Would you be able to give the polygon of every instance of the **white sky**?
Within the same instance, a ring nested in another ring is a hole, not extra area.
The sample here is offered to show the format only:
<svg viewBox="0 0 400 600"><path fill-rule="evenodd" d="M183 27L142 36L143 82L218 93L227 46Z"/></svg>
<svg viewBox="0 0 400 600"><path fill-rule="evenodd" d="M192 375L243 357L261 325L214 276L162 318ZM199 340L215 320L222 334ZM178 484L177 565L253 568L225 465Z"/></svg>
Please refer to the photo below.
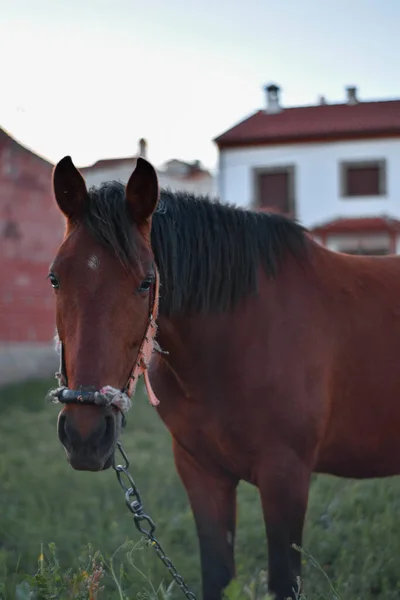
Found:
<svg viewBox="0 0 400 600"><path fill-rule="evenodd" d="M70 153L76 165L83 166L102 158L135 155L139 137L145 137L149 144L149 159L157 165L170 158L199 159L208 167L216 166L217 151L211 139L264 104L263 86L272 80L282 86L282 102L287 105L314 104L319 94L324 94L328 101L343 101L345 85L357 85L361 99L400 98L400 0L104 0L0 0L0 51L1 61L0 124L20 141L53 162Z"/></svg>

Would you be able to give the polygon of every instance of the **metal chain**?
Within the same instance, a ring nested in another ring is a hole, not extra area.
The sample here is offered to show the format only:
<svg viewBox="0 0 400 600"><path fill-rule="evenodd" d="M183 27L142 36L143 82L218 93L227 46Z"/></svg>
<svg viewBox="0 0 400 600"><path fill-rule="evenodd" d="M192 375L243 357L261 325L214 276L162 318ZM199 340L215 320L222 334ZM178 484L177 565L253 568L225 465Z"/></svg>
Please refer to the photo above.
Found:
<svg viewBox="0 0 400 600"><path fill-rule="evenodd" d="M128 508L133 515L135 525L139 532L146 536L150 545L154 547L157 554L172 576L182 591L189 600L196 600L196 596L190 591L184 580L172 563L170 559L166 556L161 546L154 535L156 527L154 522L150 516L144 512L143 506L140 494L129 471L129 462L126 454L120 442L118 442L117 447L125 463L124 465L116 465L115 460L115 454L113 460L113 466L120 484L125 493L125 499Z"/></svg>

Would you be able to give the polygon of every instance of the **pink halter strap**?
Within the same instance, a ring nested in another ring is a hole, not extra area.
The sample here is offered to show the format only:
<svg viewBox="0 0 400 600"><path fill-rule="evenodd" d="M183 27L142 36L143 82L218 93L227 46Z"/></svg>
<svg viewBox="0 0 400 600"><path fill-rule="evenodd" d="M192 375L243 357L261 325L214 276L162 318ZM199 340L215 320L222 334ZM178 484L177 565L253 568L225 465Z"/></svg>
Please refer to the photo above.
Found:
<svg viewBox="0 0 400 600"><path fill-rule="evenodd" d="M130 397L134 394L139 377L143 374L149 401L152 406L157 406L159 402L152 388L148 374L148 370L151 358L154 350L155 338L157 330L157 322L159 302L159 272L155 266L155 277L153 299L148 326L134 366L127 385L127 392Z"/></svg>

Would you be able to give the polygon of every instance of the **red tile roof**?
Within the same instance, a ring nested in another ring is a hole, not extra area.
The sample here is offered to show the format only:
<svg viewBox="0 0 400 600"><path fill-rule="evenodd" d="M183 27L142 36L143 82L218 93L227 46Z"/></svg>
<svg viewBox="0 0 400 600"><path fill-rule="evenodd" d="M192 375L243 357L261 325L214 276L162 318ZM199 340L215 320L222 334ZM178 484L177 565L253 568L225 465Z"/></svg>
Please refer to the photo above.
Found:
<svg viewBox="0 0 400 600"><path fill-rule="evenodd" d="M223 148L248 145L259 145L293 143L312 141L328 141L350 139L361 139L383 137L400 137L400 100L372 102L360 102L354 105L344 104L332 104L287 108L283 108L281 112L276 114L268 114L265 110L260 110L214 139L219 148Z"/></svg>
<svg viewBox="0 0 400 600"><path fill-rule="evenodd" d="M317 226L309 230L314 234L344 233L365 232L380 232L385 231L396 232L400 232L400 221L387 216L375 217L365 217L343 218L339 218Z"/></svg>
<svg viewBox="0 0 400 600"><path fill-rule="evenodd" d="M134 166L137 156L131 156L133 157L119 158L101 159L89 166L84 167L80 167L79 170L85 172L92 170L112 168L126 164L130 164Z"/></svg>
<svg viewBox="0 0 400 600"><path fill-rule="evenodd" d="M136 163L137 155L132 157L120 158L100 159L91 165L78 168L84 174L93 170L112 169L127 164L133 167ZM195 168L189 173L185 175L176 175L161 168L162 169L155 169L162 174L184 180L189 180L200 179L204 177L210 177L210 172L202 168ZM175 159L166 162L166 164L176 161ZM189 163L185 163L189 167L194 166Z"/></svg>

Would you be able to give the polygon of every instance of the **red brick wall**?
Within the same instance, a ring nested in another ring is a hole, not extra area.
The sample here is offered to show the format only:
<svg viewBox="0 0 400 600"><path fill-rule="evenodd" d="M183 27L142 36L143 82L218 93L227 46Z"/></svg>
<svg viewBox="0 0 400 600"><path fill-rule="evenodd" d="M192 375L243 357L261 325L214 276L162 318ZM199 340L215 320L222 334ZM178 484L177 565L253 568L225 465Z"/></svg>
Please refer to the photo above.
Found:
<svg viewBox="0 0 400 600"><path fill-rule="evenodd" d="M49 265L62 238L63 230L63 221L52 197L51 186L52 165L22 147L0 129L0 323L0 342L49 342L55 333L53 296L51 286L46 279Z"/></svg>

